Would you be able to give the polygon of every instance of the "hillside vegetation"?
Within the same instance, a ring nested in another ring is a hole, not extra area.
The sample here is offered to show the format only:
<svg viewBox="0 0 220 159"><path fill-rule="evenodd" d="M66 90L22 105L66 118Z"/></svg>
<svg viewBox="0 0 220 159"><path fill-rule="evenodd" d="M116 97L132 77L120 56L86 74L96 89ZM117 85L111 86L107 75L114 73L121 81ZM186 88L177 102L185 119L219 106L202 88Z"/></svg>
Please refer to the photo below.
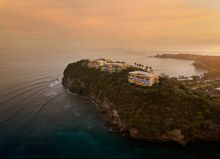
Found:
<svg viewBox="0 0 220 159"><path fill-rule="evenodd" d="M133 85L129 83L127 78L128 72L132 70L132 68L123 71L119 73L109 73L87 67L87 61L83 60L68 65L64 72L63 84L68 87L70 91L81 95L90 97L94 99L103 101L107 99L112 105L113 109L117 110L120 120L126 125L127 129L136 129L135 134L137 138L152 138L156 140L161 140L165 139L172 140L172 134L175 141L186 143L191 140L197 139L212 140L220 140L220 106L210 99L207 98L198 93L193 93L182 84L175 80L163 78L160 79L160 83L151 87L146 88ZM179 135L184 137L178 137L178 133L174 134L168 132L177 132L178 129Z"/></svg>

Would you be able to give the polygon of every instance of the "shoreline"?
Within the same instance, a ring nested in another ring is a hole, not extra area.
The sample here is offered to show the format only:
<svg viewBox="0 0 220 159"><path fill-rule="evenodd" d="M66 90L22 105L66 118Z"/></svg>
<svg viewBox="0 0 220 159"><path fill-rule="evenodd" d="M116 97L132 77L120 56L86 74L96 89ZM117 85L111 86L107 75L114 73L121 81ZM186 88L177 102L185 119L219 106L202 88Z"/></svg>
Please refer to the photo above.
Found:
<svg viewBox="0 0 220 159"><path fill-rule="evenodd" d="M106 111L102 104L101 104L99 100L96 100L96 99L89 96L80 95L76 93L71 92L69 87L67 85L63 84L64 88L66 88L68 92L69 93L75 96L79 96L81 98L89 100L89 101L95 105L103 121L106 126L108 133L116 134L122 137L126 137L140 141L151 142L159 144L173 143L176 144L183 146L185 146L191 143L192 142L180 141L174 140L171 138L162 139L157 136L157 137L152 136L146 137L135 136L135 134L131 135L130 132L130 131L124 124L122 128L121 125L120 127L121 123L118 125L118 123L112 122L112 117L115 117L114 112L110 113L108 112L110 111Z"/></svg>
<svg viewBox="0 0 220 159"><path fill-rule="evenodd" d="M209 104L205 107L207 108L212 105L204 100L198 96L191 96L181 84L176 81L169 80L165 80L160 87L147 88L149 92L154 90L153 96L146 92L146 98L154 103L146 105L146 112L150 113L147 117L141 116L134 118L127 110L128 105L134 111L138 111L143 105L139 101L135 107L133 100L129 102L118 102L127 99L127 95L121 94L120 89L127 88L128 97L133 98L131 92L134 91L143 95L145 89L129 85L123 80L124 87L119 86L117 96L115 91L109 94L114 96L112 97L117 97L117 102L109 96L106 91L110 89L111 82L104 86L96 81L105 74L107 80L112 77L116 76L112 83L118 81L117 78L125 78L126 73L112 75L97 70L86 68L82 60L82 65L81 62L69 64L67 68L64 72L64 76L61 83L67 88L69 92L89 100L96 106L106 124L109 133L113 133L135 139L156 142L156 143L173 142L178 143L183 146L187 145L188 143L200 141L219 141L218 136L217 128L206 129L202 129L198 127L193 127L197 132L191 132L190 129L183 129L187 126L191 126L191 124L179 124L174 121L177 120L190 121L192 120L190 116L185 116L179 113L180 109L188 110L188 104L192 104L192 110L194 105L198 105L198 102L202 104ZM168 95L162 94L162 100L168 101L168 105L156 100L157 98L153 97L159 90L164 91L171 95L178 95L179 106L173 112L167 111L168 115L162 113L161 115L165 117L168 121L171 117L174 122L171 128L167 127L163 127L170 122L161 120L161 118L158 114L157 110L163 109L158 104L162 104L161 106L165 106L166 110L170 110L171 107L176 99L172 98L166 99ZM99 76L89 78L90 82L86 80L93 71ZM150 120L149 125L141 122L143 117ZM184 100L186 97L192 99L191 103ZM177 92L173 92L171 87L176 87ZM179 115L180 115L184 118L179 120ZM215 117L211 117L210 120L217 118ZM202 106L200 112L204 110ZM150 114L152 108L154 111ZM199 122L205 122L205 119ZM190 134L185 133L188 130ZM211 114L216 116L214 112ZM190 111L189 114L194 113ZM132 123L129 121L135 121ZM208 130L214 130L212 132ZM71 71L71 73L67 71Z"/></svg>
<svg viewBox="0 0 220 159"><path fill-rule="evenodd" d="M179 142L175 140L169 139L168 138L166 139L157 138L152 136L153 137L143 137L145 138L139 137L131 136L129 132L129 129L126 128L122 130L121 131L119 126L112 122L112 120L105 110L104 110L102 105L95 99L91 97L83 95L80 95L76 93L71 92L69 87L63 84L64 88L72 95L77 96L81 98L89 100L90 102L94 104L97 109L97 110L100 115L101 119L104 123L107 129L107 132L111 134L115 134L122 137L125 137L132 140L136 140L142 142L150 142L155 144L170 145L168 144L172 145L177 144L182 147L186 147L193 144L200 143L220 143L220 140L208 140L196 139L192 141L183 142Z"/></svg>
<svg viewBox="0 0 220 159"><path fill-rule="evenodd" d="M189 60L194 61L193 64L194 67L198 69L204 69L202 70L207 71L204 75L205 78L220 78L220 56L210 56L204 55L186 54L158 54L153 57L158 58L169 58L174 59Z"/></svg>

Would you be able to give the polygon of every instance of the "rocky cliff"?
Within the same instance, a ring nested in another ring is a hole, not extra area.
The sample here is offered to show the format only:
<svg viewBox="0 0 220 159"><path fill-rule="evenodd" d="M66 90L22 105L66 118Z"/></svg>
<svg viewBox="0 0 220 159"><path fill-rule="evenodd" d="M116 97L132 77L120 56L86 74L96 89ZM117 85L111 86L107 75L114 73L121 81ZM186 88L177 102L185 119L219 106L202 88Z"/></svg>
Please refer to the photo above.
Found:
<svg viewBox="0 0 220 159"><path fill-rule="evenodd" d="M68 65L64 72L63 83L70 91L83 96L87 96L96 103L100 111L108 123L110 132L119 132L123 135L128 135L134 138L156 141L174 141L184 145L190 141L199 140L213 140L218 141L220 138L220 106L200 94L194 94L178 82L162 78L160 84L149 88L143 88L132 85L127 82L128 69L119 73L109 73L87 67L87 61L82 60Z"/></svg>

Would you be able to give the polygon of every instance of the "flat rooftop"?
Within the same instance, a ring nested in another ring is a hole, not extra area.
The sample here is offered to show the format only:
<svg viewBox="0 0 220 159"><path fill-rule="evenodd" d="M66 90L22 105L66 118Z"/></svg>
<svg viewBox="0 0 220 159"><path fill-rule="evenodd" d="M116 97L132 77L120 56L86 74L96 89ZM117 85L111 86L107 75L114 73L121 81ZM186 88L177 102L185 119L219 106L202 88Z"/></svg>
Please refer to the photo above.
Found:
<svg viewBox="0 0 220 159"><path fill-rule="evenodd" d="M141 75L148 76L157 76L155 74L143 71L131 71L133 72L129 72L129 74Z"/></svg>

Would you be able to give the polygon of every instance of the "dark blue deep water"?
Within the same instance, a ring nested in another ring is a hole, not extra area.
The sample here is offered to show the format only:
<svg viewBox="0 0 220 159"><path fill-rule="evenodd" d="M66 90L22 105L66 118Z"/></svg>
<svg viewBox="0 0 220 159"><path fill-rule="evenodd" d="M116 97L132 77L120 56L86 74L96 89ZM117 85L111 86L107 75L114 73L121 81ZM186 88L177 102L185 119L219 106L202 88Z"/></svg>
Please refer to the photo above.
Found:
<svg viewBox="0 0 220 159"><path fill-rule="evenodd" d="M113 134L109 134L105 125L94 104L84 98L69 93L61 84L62 73L67 64L75 60L82 58L89 58L99 56L94 53L66 50L55 50L51 49L47 50L31 49L24 50L14 49L1 49L0 60L0 159L38 159L42 158L55 159L93 159L91 158L100 159L220 159L220 143L195 143L183 147L173 143L169 143L159 144L148 142L134 140ZM139 55L132 53L122 54L111 55L113 58L120 59L124 56L127 60L135 58L150 61L157 66L157 70L164 69L164 63L153 59L149 60L144 53ZM177 63L182 68L187 68L186 72L198 73L188 62L172 60L168 60L166 65ZM111 56L107 53L102 56ZM171 73L176 74L175 69Z"/></svg>

